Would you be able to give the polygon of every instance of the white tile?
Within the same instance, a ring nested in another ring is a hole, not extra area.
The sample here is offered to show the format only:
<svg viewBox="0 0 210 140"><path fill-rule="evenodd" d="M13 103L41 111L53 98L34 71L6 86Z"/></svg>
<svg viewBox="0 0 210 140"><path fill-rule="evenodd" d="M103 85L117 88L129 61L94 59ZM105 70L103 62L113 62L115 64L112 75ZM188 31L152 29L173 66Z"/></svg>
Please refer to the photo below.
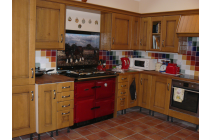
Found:
<svg viewBox="0 0 210 140"><path fill-rule="evenodd" d="M190 75L194 75L194 71L192 70L190 70Z"/></svg>
<svg viewBox="0 0 210 140"><path fill-rule="evenodd" d="M180 53L178 56L179 61L180 60L182 60L182 55Z"/></svg>
<svg viewBox="0 0 210 140"><path fill-rule="evenodd" d="M41 57L41 51L39 50L37 51L35 51L35 57Z"/></svg>
<svg viewBox="0 0 210 140"><path fill-rule="evenodd" d="M181 65L180 69L184 69L185 70L186 69L186 65Z"/></svg>
<svg viewBox="0 0 210 140"><path fill-rule="evenodd" d="M186 70L190 70L190 65L186 65L186 69L185 67Z"/></svg>
<svg viewBox="0 0 210 140"><path fill-rule="evenodd" d="M177 59L179 60L177 60L177 65L181 65L182 64L182 60Z"/></svg>
<svg viewBox="0 0 210 140"><path fill-rule="evenodd" d="M41 57L35 57L35 63L40 63L41 59Z"/></svg>
<svg viewBox="0 0 210 140"><path fill-rule="evenodd" d="M178 56L178 54L174 54L174 58L172 59L178 59L179 54Z"/></svg>
<svg viewBox="0 0 210 140"><path fill-rule="evenodd" d="M41 69L46 69L46 64L45 63L41 63L40 66Z"/></svg>
<svg viewBox="0 0 210 140"><path fill-rule="evenodd" d="M182 60L182 64L180 65L186 65L186 60Z"/></svg>
<svg viewBox="0 0 210 140"><path fill-rule="evenodd" d="M185 70L185 74L190 75L190 70Z"/></svg>
<svg viewBox="0 0 210 140"><path fill-rule="evenodd" d="M49 62L47 63L46 64L46 70L49 69L51 69L51 63Z"/></svg>

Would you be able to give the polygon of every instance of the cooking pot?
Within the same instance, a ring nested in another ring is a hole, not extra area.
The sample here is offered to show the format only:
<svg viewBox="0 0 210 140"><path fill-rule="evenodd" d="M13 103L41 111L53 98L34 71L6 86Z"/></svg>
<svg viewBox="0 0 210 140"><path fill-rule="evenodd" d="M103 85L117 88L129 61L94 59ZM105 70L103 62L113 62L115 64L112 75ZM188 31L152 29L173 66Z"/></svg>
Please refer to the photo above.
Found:
<svg viewBox="0 0 210 140"><path fill-rule="evenodd" d="M53 71L55 69L44 70L40 70L39 66L38 68L35 68L35 76L37 77L41 76L46 73L50 71Z"/></svg>

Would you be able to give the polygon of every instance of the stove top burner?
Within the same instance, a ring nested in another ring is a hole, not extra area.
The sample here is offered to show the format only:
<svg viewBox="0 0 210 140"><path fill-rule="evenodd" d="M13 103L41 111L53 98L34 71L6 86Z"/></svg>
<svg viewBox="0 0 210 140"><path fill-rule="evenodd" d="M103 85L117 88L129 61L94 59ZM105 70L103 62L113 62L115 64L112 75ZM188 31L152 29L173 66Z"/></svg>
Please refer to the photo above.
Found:
<svg viewBox="0 0 210 140"><path fill-rule="evenodd" d="M188 79L199 80L199 76L190 75L184 74L182 74L176 77L178 77Z"/></svg>

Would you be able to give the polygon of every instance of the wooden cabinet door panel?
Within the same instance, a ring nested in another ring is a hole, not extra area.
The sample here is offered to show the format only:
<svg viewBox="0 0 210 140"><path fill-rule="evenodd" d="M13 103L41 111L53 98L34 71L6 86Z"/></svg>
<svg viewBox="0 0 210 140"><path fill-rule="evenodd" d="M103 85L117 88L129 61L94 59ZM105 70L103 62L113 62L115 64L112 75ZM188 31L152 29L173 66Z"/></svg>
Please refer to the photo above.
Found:
<svg viewBox="0 0 210 140"><path fill-rule="evenodd" d="M12 87L12 137L15 137L27 134L34 133L35 131L35 102L34 98L35 90L35 86L33 85L28 85L26 86L18 86ZM33 92L33 93L31 92L32 90Z"/></svg>
<svg viewBox="0 0 210 140"><path fill-rule="evenodd" d="M170 99L171 87L170 89L171 85L171 79L163 78L164 77L153 76L152 83L152 91L151 95L150 106L151 110L156 111L163 114L168 115L169 105Z"/></svg>
<svg viewBox="0 0 210 140"><path fill-rule="evenodd" d="M161 45L161 49L162 51L173 52L178 52L178 38L176 32L177 27L179 18L179 16L165 16L163 19L163 23L164 31L163 29L162 37L163 45Z"/></svg>
<svg viewBox="0 0 210 140"><path fill-rule="evenodd" d="M39 85L38 88L38 109L39 111L38 116L39 126L38 133L41 133L54 130L56 129L56 122L57 122L56 118L56 114L57 108L56 109L57 101L56 95L57 91L57 85L55 84L46 84L42 85Z"/></svg>
<svg viewBox="0 0 210 140"><path fill-rule="evenodd" d="M144 107L145 108L150 109L150 99L151 89L152 81L152 77L151 75L141 74L140 77L139 82L140 80L139 85L140 85L139 89L140 89L139 91L138 104L140 107Z"/></svg>
<svg viewBox="0 0 210 140"><path fill-rule="evenodd" d="M140 50L144 50L148 49L150 44L149 45L150 41L149 43L150 37L150 31L151 21L151 17L146 17L148 18L141 18L140 25Z"/></svg>
<svg viewBox="0 0 210 140"><path fill-rule="evenodd" d="M127 96L120 96L122 97L118 97L117 100L117 111L124 110L122 109L127 109L128 105L127 104Z"/></svg>
<svg viewBox="0 0 210 140"><path fill-rule="evenodd" d="M43 1L37 0L36 9L36 45L35 43L36 49L64 49L65 39L65 26L64 28L65 20L65 10L66 12L65 5L63 4L61 4Z"/></svg>
<svg viewBox="0 0 210 140"><path fill-rule="evenodd" d="M128 97L128 108L130 108L138 105L137 104L138 99L137 101L139 93L139 87L138 89L139 85L139 74L131 74L133 75L129 75L128 86L128 92L129 90ZM132 100L131 98L130 91L130 86L132 83L135 78L136 88L136 100Z"/></svg>
<svg viewBox="0 0 210 140"><path fill-rule="evenodd" d="M60 128L68 127L73 125L74 113L73 109L69 109L69 110L58 111L57 114L57 129L62 129Z"/></svg>
<svg viewBox="0 0 210 140"><path fill-rule="evenodd" d="M131 50L139 50L139 44L140 34L139 36L140 32L140 18L136 17L132 17L132 39L131 46Z"/></svg>
<svg viewBox="0 0 210 140"><path fill-rule="evenodd" d="M132 17L130 16L118 14L113 14L112 17L112 47L111 49L122 50L126 49L130 49L131 39L131 27Z"/></svg>
<svg viewBox="0 0 210 140"><path fill-rule="evenodd" d="M35 84L35 73L32 73L32 71L35 72L35 39L34 41L35 35L35 1L33 0L13 0L12 3L12 86Z"/></svg>

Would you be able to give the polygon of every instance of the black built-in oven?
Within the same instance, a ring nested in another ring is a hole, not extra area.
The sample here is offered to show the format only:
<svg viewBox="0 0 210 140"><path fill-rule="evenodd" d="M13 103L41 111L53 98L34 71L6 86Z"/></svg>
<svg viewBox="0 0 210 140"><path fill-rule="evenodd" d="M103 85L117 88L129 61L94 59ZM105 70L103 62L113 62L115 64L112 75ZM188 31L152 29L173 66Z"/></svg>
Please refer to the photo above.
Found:
<svg viewBox="0 0 210 140"><path fill-rule="evenodd" d="M170 104L169 109L170 109L181 112L198 117L199 117L199 84L197 83L187 82L185 81L175 80L173 78L172 82ZM178 87L177 88L185 89L184 92L184 97L182 102L175 101L173 97L174 97L174 88Z"/></svg>

